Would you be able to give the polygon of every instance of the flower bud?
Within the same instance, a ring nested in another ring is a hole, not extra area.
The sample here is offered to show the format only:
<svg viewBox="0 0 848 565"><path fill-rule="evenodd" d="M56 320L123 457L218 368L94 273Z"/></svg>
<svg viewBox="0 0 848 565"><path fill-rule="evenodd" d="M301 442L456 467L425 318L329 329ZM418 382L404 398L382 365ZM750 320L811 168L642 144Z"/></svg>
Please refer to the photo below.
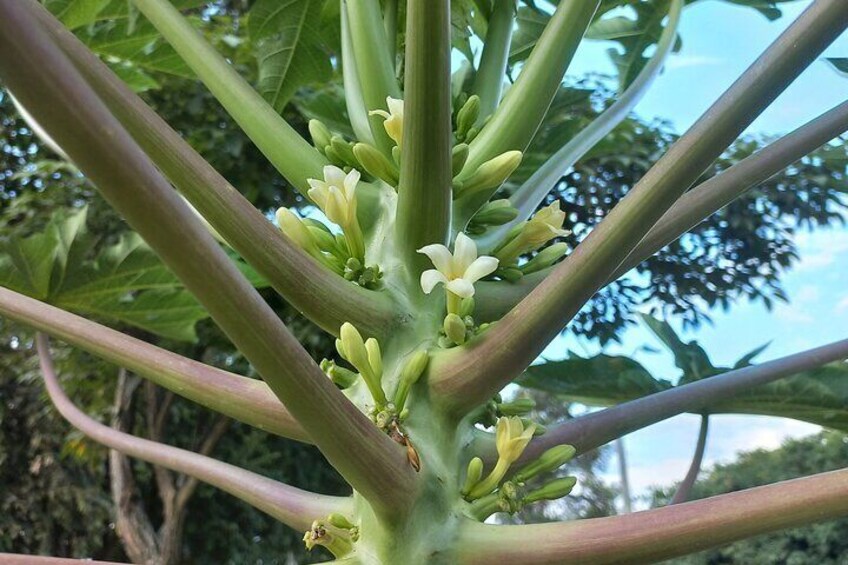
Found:
<svg viewBox="0 0 848 565"><path fill-rule="evenodd" d="M534 422L526 418L520 418L522 422L525 427L534 426L533 437L537 437L543 435L548 430L545 426Z"/></svg>
<svg viewBox="0 0 848 565"><path fill-rule="evenodd" d="M383 370L381 350L380 349L379 344L375 338L368 338L365 342L365 346L367 353L368 360L375 377L379 380L382 378Z"/></svg>
<svg viewBox="0 0 848 565"><path fill-rule="evenodd" d="M358 377L358 374L343 367L339 366L332 360L325 359L321 361L320 366L322 370L339 388L344 389L348 388L354 384Z"/></svg>
<svg viewBox="0 0 848 565"><path fill-rule="evenodd" d="M461 316L466 323L466 326L469 326L468 321L466 318L470 317L473 313L475 305L475 301L473 296L462 299L459 309L458 315ZM472 324L473 326L473 319Z"/></svg>
<svg viewBox="0 0 848 565"><path fill-rule="evenodd" d="M454 313L450 313L444 318L443 328L446 335L452 342L458 345L462 345L465 341L467 328L461 317Z"/></svg>
<svg viewBox="0 0 848 565"><path fill-rule="evenodd" d="M479 115L480 103L480 98L476 95L471 95L466 101L457 113L456 122L456 135L458 140L464 141L469 131L475 124Z"/></svg>
<svg viewBox="0 0 848 565"><path fill-rule="evenodd" d="M324 148L330 144L332 135L328 128L320 121L315 119L311 119L308 124L308 129L314 145L321 153L324 153Z"/></svg>
<svg viewBox="0 0 848 565"><path fill-rule="evenodd" d="M495 188L501 185L515 170L519 165L522 159L522 152L515 150L503 153L484 163L469 177L463 181L458 196L455 192L454 197L465 196L478 192Z"/></svg>
<svg viewBox="0 0 848 565"><path fill-rule="evenodd" d="M424 372L429 362L429 355L426 350L420 349L413 353L406 362L401 371L399 379L398 387L395 393L394 402L399 412L402 412L406 399L411 388Z"/></svg>
<svg viewBox="0 0 848 565"><path fill-rule="evenodd" d="M370 145L365 143L357 143L353 148L353 153L363 169L373 176L383 181L391 186L396 187L399 181L399 174L396 165L388 160L382 152Z"/></svg>
<svg viewBox="0 0 848 565"><path fill-rule="evenodd" d="M376 372L371 362L371 357L377 359L380 355L378 343L370 337L371 345L367 347L360 333L352 324L345 322L342 326L340 332L340 339L336 342L339 353L359 371L378 406L384 406L387 402L380 383L383 362L379 359L378 367L380 372Z"/></svg>
<svg viewBox="0 0 848 565"><path fill-rule="evenodd" d="M338 528L343 529L349 530L355 528L355 525L348 520L345 516L339 513L333 513L328 516L327 521L334 526Z"/></svg>
<svg viewBox="0 0 848 565"><path fill-rule="evenodd" d="M482 459L478 457L473 457L468 465L464 485L461 490L461 495L466 496L479 481L482 477L483 469L483 463Z"/></svg>
<svg viewBox="0 0 848 565"><path fill-rule="evenodd" d="M545 451L539 458L527 465L514 475L514 480L520 482L524 482L538 475L556 470L564 464L572 459L576 453L576 449L570 445L559 445Z"/></svg>
<svg viewBox="0 0 848 565"><path fill-rule="evenodd" d="M528 262L519 268L525 275L540 271L551 266L568 252L568 245L564 242L558 242L549 246L542 250Z"/></svg>
<svg viewBox="0 0 848 565"><path fill-rule="evenodd" d="M501 415L510 416L522 415L532 411L536 404L534 400L530 398L520 398L508 403L503 403L498 406L498 409Z"/></svg>
<svg viewBox="0 0 848 565"><path fill-rule="evenodd" d="M332 136L330 145L333 149L341 158L344 164L354 168L360 168L360 164L353 153L352 144L339 135Z"/></svg>
<svg viewBox="0 0 848 565"><path fill-rule="evenodd" d="M396 99L391 97L386 97L388 112L382 109L369 111L369 115L377 115L384 118L384 128L388 136L394 141L399 149L402 145L404 110L404 101L400 99Z"/></svg>
<svg viewBox="0 0 848 565"><path fill-rule="evenodd" d="M452 176L456 176L460 173L466 162L469 154L469 146L463 142L453 147L452 152Z"/></svg>
<svg viewBox="0 0 848 565"><path fill-rule="evenodd" d="M499 258L501 264L509 264L515 262L520 255L534 250L556 237L568 235L569 231L562 229L566 214L560 210L559 200L555 202L539 211L528 221L523 224L517 235L495 252L495 256Z"/></svg>
<svg viewBox="0 0 848 565"><path fill-rule="evenodd" d="M573 489L577 481L576 477L563 477L565 478L556 479L544 485L539 489L529 492L523 499L524 505L543 500L555 500L568 495Z"/></svg>
<svg viewBox="0 0 848 565"><path fill-rule="evenodd" d="M516 218L518 214L518 210L512 207L509 199L501 199L489 202L485 205L473 216L472 221L478 224L487 225L502 225Z"/></svg>
<svg viewBox="0 0 848 565"><path fill-rule="evenodd" d="M524 274L519 268L515 267L505 267L498 269L497 274L507 281L514 283L518 281L522 278Z"/></svg>

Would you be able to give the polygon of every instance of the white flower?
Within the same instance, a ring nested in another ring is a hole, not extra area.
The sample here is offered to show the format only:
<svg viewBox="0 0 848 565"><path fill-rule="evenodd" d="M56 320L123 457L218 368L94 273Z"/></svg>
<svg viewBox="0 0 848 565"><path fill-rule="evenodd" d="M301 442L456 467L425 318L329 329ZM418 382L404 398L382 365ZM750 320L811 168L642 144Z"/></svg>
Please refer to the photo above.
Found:
<svg viewBox="0 0 848 565"><path fill-rule="evenodd" d="M388 112L382 109L369 111L369 115L378 115L384 118L384 127L390 138L394 140L399 148L401 148L403 131L404 100L387 97L387 102Z"/></svg>
<svg viewBox="0 0 848 565"><path fill-rule="evenodd" d="M477 250L475 242L463 233L459 233L456 238L453 255L444 245L438 244L427 245L417 251L428 256L436 268L428 270L422 273L420 283L425 294L430 294L438 283L445 284L447 290L461 298L467 298L474 295L474 288L473 283L495 271L498 264L498 259L488 256L477 256Z"/></svg>
<svg viewBox="0 0 848 565"><path fill-rule="evenodd" d="M355 168L346 174L343 170L335 166L329 165L323 168L324 180L308 179L309 186L308 195L321 209L329 220L344 228L356 221L356 206L355 191L361 175Z"/></svg>

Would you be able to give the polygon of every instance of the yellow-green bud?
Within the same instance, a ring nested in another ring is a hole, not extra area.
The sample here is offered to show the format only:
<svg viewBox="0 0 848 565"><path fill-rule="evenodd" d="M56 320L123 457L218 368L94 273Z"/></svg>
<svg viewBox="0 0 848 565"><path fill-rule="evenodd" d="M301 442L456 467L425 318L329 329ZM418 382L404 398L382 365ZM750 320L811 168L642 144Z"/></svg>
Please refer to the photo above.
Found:
<svg viewBox="0 0 848 565"><path fill-rule="evenodd" d="M540 488L528 493L523 499L523 503L528 504L543 500L555 500L567 496L573 489L577 481L576 477L563 477L565 478L556 479L544 485Z"/></svg>
<svg viewBox="0 0 848 565"><path fill-rule="evenodd" d="M346 165L346 162L342 156L335 148L332 144L329 144L324 147L324 153L328 160L333 164L341 167Z"/></svg>
<svg viewBox="0 0 848 565"><path fill-rule="evenodd" d="M446 335L452 342L458 345L462 345L465 341L467 328L461 317L454 313L450 313L444 318L443 328Z"/></svg>
<svg viewBox="0 0 848 565"><path fill-rule="evenodd" d="M485 205L473 216L472 221L479 224L486 225L502 225L516 218L518 214L518 210L512 207L509 199L501 199L489 202Z"/></svg>
<svg viewBox="0 0 848 565"><path fill-rule="evenodd" d="M476 95L472 95L466 101L457 113L456 123L457 121L456 131L457 139L461 141L465 140L469 131L474 125L479 115L480 103L480 98Z"/></svg>
<svg viewBox="0 0 848 565"><path fill-rule="evenodd" d="M480 480L482 478L483 468L484 465L482 459L478 457L473 457L468 465L464 485L461 490L461 495L466 496Z"/></svg>
<svg viewBox="0 0 848 565"><path fill-rule="evenodd" d="M454 197L461 196L466 196L481 191L492 189L501 185L515 170L521 162L522 158L522 152L515 150L504 153L495 157L479 166L477 170L468 178L463 182L458 196L455 192Z"/></svg>
<svg viewBox="0 0 848 565"><path fill-rule="evenodd" d="M549 246L542 250L528 262L519 268L525 275L540 271L551 266L568 252L568 245L564 242L558 242Z"/></svg>
<svg viewBox="0 0 848 565"><path fill-rule="evenodd" d="M508 403L503 403L498 406L498 409L501 415L508 416L522 415L532 411L536 404L534 400L529 398L520 398Z"/></svg>
<svg viewBox="0 0 848 565"><path fill-rule="evenodd" d="M336 240L333 235L319 228L309 225L307 228L310 235L320 249L324 251L333 253L337 252Z"/></svg>
<svg viewBox="0 0 848 565"><path fill-rule="evenodd" d="M458 314L464 320L468 317L472 315L475 307L475 301L473 296L462 299L459 309Z"/></svg>
<svg viewBox="0 0 848 565"><path fill-rule="evenodd" d="M556 470L564 464L572 459L576 453L576 449L570 445L559 445L547 450L537 459L524 467L514 476L514 480L520 482L524 482L538 475Z"/></svg>
<svg viewBox="0 0 848 565"><path fill-rule="evenodd" d="M332 148L341 158L344 163L352 167L357 168L359 167L359 163L356 158L352 149L351 143L347 142L341 136L336 135L332 136L330 144Z"/></svg>
<svg viewBox="0 0 848 565"><path fill-rule="evenodd" d="M306 226L297 215L287 208L279 208L276 213L276 217L278 225L283 233L296 244L311 255L318 252L316 244Z"/></svg>
<svg viewBox="0 0 848 565"><path fill-rule="evenodd" d="M426 350L420 349L413 353L406 362L401 371L394 401L397 410L402 413L405 402L412 385L419 379L426 369L429 362L429 355Z"/></svg>
<svg viewBox="0 0 848 565"><path fill-rule="evenodd" d="M358 377L358 374L343 367L338 366L334 361L326 359L321 361L320 366L324 373L327 374L334 384L343 389L348 388L354 384Z"/></svg>
<svg viewBox="0 0 848 565"><path fill-rule="evenodd" d="M375 338L368 338L365 342L365 346L367 353L368 361L375 376L379 380L382 378L383 370L381 350L379 344Z"/></svg>
<svg viewBox="0 0 848 565"><path fill-rule="evenodd" d="M341 326L340 337L344 352L340 351L341 354L361 372L365 372L365 370L370 369L368 358L368 354L363 340L360 333L352 324L346 322Z"/></svg>
<svg viewBox="0 0 848 565"><path fill-rule="evenodd" d="M331 143L331 139L332 135L330 131L320 120L313 119L308 122L308 129L314 145L321 153L324 153L324 148Z"/></svg>
<svg viewBox="0 0 848 565"><path fill-rule="evenodd" d="M338 528L343 529L349 530L355 528L355 525L349 521L347 517L339 513L333 513L328 516L327 521L334 526Z"/></svg>
<svg viewBox="0 0 848 565"><path fill-rule="evenodd" d="M514 283L521 279L524 274L519 268L515 267L506 267L498 269L497 274L507 281Z"/></svg>
<svg viewBox="0 0 848 565"><path fill-rule="evenodd" d="M396 165L388 160L388 159L382 152L370 145L365 143L357 143L353 148L353 153L361 165L363 169L373 176L381 180L394 187L398 186L399 178L399 174Z"/></svg>
<svg viewBox="0 0 848 565"><path fill-rule="evenodd" d="M466 162L469 154L469 144L461 143L453 147L452 152L452 176L456 176L460 173Z"/></svg>
<svg viewBox="0 0 848 565"><path fill-rule="evenodd" d="M546 433L547 429L544 425L536 423L526 418L521 418L522 423L527 427L528 426L533 425L534 427L533 437L537 437L542 435Z"/></svg>
<svg viewBox="0 0 848 565"><path fill-rule="evenodd" d="M517 260L520 255L534 250L556 237L563 236L571 233L562 228L566 213L560 210L560 202L556 201L550 205L540 210L529 220L523 223L521 228L517 235L494 252L502 264L510 264Z"/></svg>

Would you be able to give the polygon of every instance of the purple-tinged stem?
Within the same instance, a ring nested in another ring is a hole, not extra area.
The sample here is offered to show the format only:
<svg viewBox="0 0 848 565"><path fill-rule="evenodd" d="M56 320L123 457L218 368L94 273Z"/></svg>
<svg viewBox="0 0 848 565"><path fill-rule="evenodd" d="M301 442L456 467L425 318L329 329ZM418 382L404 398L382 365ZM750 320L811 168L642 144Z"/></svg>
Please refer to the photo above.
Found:
<svg viewBox="0 0 848 565"><path fill-rule="evenodd" d="M213 458L120 432L89 417L75 406L62 389L54 368L47 338L39 333L36 338L40 364L48 393L56 408L69 423L97 442L128 455L196 478L231 494L297 530L305 530L309 528L313 520L331 513L349 511L350 499L321 495L295 488Z"/></svg>
<svg viewBox="0 0 848 565"><path fill-rule="evenodd" d="M709 425L709 415L705 414L701 416L701 420L698 439L692 461L685 477L678 487L669 504L679 504L687 501L691 495L691 491L696 481L701 468L705 451Z"/></svg>
<svg viewBox="0 0 848 565"><path fill-rule="evenodd" d="M73 345L127 369L203 406L269 432L301 441L310 441L307 434L263 381L237 375L176 354L94 322L10 290L0 287L0 314Z"/></svg>
<svg viewBox="0 0 848 565"><path fill-rule="evenodd" d="M620 563L650 563L728 543L760 534L842 516L848 514L848 469L778 483L692 502L618 516L546 524L515 526L493 526L469 521L459 537L457 562L466 565L497 563L520 563L527 565L578 563L585 565Z"/></svg>

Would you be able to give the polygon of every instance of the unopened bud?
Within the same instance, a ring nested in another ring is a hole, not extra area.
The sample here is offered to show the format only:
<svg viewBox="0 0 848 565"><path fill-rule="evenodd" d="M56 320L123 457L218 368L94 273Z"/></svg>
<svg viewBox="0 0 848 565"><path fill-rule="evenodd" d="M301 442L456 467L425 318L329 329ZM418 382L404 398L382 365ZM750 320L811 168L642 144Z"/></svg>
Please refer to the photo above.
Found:
<svg viewBox="0 0 848 565"><path fill-rule="evenodd" d="M354 168L358 168L360 164L356 158L352 149L352 145L340 136L336 135L332 136L330 144L333 149L341 158L344 163Z"/></svg>
<svg viewBox="0 0 848 565"><path fill-rule="evenodd" d="M497 274L507 281L514 283L520 280L524 275L524 274L519 268L515 267L504 267L497 270Z"/></svg>
<svg viewBox="0 0 848 565"><path fill-rule="evenodd" d="M389 160L382 152L370 145L365 143L357 143L353 148L353 153L363 169L373 176L394 187L398 186L399 176L397 166Z"/></svg>
<svg viewBox="0 0 848 565"><path fill-rule="evenodd" d="M503 153L484 163L463 182L458 196L466 196L481 191L492 189L501 185L515 170L521 162L522 158L522 152L516 150Z"/></svg>
<svg viewBox="0 0 848 565"><path fill-rule="evenodd" d="M321 153L324 153L324 148L330 144L332 135L330 131L320 120L313 119L308 122L308 129L314 145Z"/></svg>
<svg viewBox="0 0 848 565"><path fill-rule="evenodd" d="M473 457L468 465L465 481L461 491L462 496L466 496L480 480L482 478L483 468L484 465L482 459L478 457Z"/></svg>
<svg viewBox="0 0 848 565"><path fill-rule="evenodd" d="M343 529L349 530L355 528L355 525L348 520L345 516L339 513L333 513L328 516L327 521L334 526L338 528Z"/></svg>
<svg viewBox="0 0 848 565"><path fill-rule="evenodd" d="M469 154L469 144L461 143L453 147L452 152L452 176L456 176L460 173L466 162Z"/></svg>
<svg viewBox="0 0 848 565"><path fill-rule="evenodd" d="M559 445L545 451L539 458L525 466L515 475L514 479L519 482L524 482L538 475L556 470L564 464L572 459L576 453L576 449L570 445Z"/></svg>
<svg viewBox="0 0 848 565"><path fill-rule="evenodd" d="M459 311L458 313L464 320L468 317L472 315L474 310L475 305L475 301L473 297L468 297L463 299L460 303Z"/></svg>
<svg viewBox="0 0 848 565"><path fill-rule="evenodd" d="M426 350L422 349L412 354L406 362L401 371L397 390L396 390L394 402L398 411L402 411L410 389L418 380L424 372L429 362L429 355Z"/></svg>
<svg viewBox="0 0 848 565"><path fill-rule="evenodd" d="M498 409L501 415L507 416L511 416L527 414L534 409L536 404L534 400L529 398L520 398L508 403L503 403L498 406Z"/></svg>
<svg viewBox="0 0 848 565"><path fill-rule="evenodd" d="M444 318L443 328L446 335L452 342L458 345L462 345L465 341L467 329L461 317L454 313L450 313Z"/></svg>
<svg viewBox="0 0 848 565"><path fill-rule="evenodd" d="M486 225L502 225L516 218L518 214L518 210L511 206L509 199L500 199L488 203L481 208L472 218L475 223Z"/></svg>
<svg viewBox="0 0 848 565"><path fill-rule="evenodd" d="M523 503L528 504L543 500L555 500L567 496L573 489L577 481L576 477L563 477L565 478L556 479L548 483L536 490L529 492L523 499Z"/></svg>
<svg viewBox="0 0 848 565"><path fill-rule="evenodd" d="M379 380L382 378L383 370L381 350L380 349L379 344L375 338L368 338L365 342L365 346L367 353L368 361L375 376Z"/></svg>
<svg viewBox="0 0 848 565"><path fill-rule="evenodd" d="M358 374L343 367L339 366L332 360L325 359L319 364L322 370L339 388L344 389L348 388L354 384L358 378Z"/></svg>
<svg viewBox="0 0 848 565"><path fill-rule="evenodd" d="M457 113L456 135L458 140L464 141L472 127L473 127L479 115L480 103L480 98L476 95L472 95L466 101Z"/></svg>
<svg viewBox="0 0 848 565"><path fill-rule="evenodd" d="M568 245L564 242L558 242L549 246L542 250L528 262L519 268L525 275L540 271L551 266L568 252Z"/></svg>

